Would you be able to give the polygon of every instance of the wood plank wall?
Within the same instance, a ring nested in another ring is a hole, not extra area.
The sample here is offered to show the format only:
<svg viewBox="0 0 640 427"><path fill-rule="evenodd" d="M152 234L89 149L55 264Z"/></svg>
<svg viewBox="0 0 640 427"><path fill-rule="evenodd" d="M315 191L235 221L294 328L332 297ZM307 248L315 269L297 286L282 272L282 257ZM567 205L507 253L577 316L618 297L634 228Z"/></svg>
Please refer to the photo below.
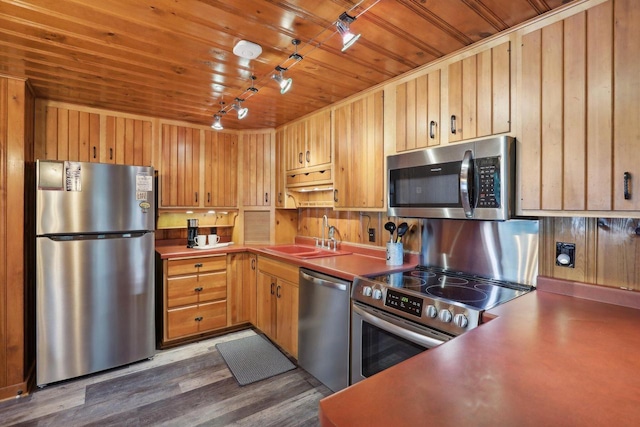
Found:
<svg viewBox="0 0 640 427"><path fill-rule="evenodd" d="M33 185L33 180L29 170L34 160L34 140L33 136L34 120L34 98L25 81L0 77L0 296L0 399L18 395L27 391L26 384L29 372L33 370L34 350L34 323L25 320L33 318L33 304L28 303L34 299L34 251L35 239L32 215L27 214L34 206L32 193L27 187Z"/></svg>

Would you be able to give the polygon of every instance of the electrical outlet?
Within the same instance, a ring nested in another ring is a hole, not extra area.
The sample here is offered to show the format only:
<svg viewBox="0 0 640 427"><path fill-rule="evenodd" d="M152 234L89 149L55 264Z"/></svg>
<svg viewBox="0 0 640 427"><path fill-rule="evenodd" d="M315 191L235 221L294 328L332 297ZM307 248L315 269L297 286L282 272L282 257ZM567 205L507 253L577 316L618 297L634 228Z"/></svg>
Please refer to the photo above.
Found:
<svg viewBox="0 0 640 427"><path fill-rule="evenodd" d="M374 242L376 241L375 234L375 228L369 228L368 230L369 242Z"/></svg>
<svg viewBox="0 0 640 427"><path fill-rule="evenodd" d="M575 243L556 242L556 265L562 267L575 268Z"/></svg>

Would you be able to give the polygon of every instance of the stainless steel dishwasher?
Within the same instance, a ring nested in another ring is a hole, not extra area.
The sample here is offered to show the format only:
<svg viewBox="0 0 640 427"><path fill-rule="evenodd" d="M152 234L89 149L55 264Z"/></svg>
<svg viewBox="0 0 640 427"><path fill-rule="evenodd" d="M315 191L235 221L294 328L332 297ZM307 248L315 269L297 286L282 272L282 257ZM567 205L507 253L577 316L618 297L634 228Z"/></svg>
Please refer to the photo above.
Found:
<svg viewBox="0 0 640 427"><path fill-rule="evenodd" d="M350 303L350 290L351 282L313 271L301 268L299 276L299 328L298 337L299 345L298 364L329 388L335 392L347 387L349 382Z"/></svg>

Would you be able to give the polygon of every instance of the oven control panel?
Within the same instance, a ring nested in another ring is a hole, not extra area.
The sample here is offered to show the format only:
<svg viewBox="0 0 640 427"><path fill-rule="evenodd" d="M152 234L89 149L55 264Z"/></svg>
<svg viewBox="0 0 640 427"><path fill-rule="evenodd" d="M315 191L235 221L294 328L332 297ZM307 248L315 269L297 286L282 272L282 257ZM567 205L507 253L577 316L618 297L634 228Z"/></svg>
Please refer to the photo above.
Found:
<svg viewBox="0 0 640 427"><path fill-rule="evenodd" d="M387 289L385 302L385 306L394 308L403 312L419 317L422 315L423 303L423 299L418 297L401 293L391 289Z"/></svg>
<svg viewBox="0 0 640 427"><path fill-rule="evenodd" d="M355 281L352 291L352 299L401 317L454 335L458 335L479 325L480 311L471 309L468 307L445 301L439 300L405 290L401 290L371 281Z"/></svg>

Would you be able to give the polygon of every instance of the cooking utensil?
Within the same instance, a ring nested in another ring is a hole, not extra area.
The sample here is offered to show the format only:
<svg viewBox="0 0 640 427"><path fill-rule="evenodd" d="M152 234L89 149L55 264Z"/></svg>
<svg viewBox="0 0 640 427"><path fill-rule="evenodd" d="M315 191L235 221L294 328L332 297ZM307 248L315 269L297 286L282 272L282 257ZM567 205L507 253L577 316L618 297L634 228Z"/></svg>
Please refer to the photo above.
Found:
<svg viewBox="0 0 640 427"><path fill-rule="evenodd" d="M406 222L402 222L397 228L397 238L396 242L400 242L402 237L403 237L408 230L409 228L408 224Z"/></svg>
<svg viewBox="0 0 640 427"><path fill-rule="evenodd" d="M396 229L396 224L390 221L384 225L384 227L385 229L390 232L390 242L393 242L393 235Z"/></svg>

